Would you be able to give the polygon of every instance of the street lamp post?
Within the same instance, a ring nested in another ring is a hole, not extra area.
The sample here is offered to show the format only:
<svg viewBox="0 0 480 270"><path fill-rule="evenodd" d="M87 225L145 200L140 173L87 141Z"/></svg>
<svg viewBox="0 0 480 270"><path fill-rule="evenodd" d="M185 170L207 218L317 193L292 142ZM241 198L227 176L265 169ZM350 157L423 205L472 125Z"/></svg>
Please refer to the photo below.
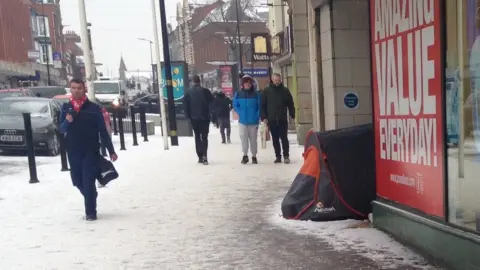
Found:
<svg viewBox="0 0 480 270"><path fill-rule="evenodd" d="M91 100L95 100L95 91L93 81L93 67L91 55L89 48L90 43L89 38L86 14L85 0L78 0L79 8L80 27L81 35L82 46L84 55L85 69L86 82L88 91L88 98Z"/></svg>
<svg viewBox="0 0 480 270"><path fill-rule="evenodd" d="M165 0L159 0L160 8L160 20L162 33L163 51L164 59L165 77L165 81L167 90L168 108L170 128L170 134L171 142L172 146L178 146L179 142L178 141L177 128L175 106L174 95L173 91L172 78L170 56L170 52L168 42L168 31L167 26L165 4Z"/></svg>
<svg viewBox="0 0 480 270"><path fill-rule="evenodd" d="M240 71L242 74L243 70L243 50L242 46L241 37L240 25L241 21L239 11L239 0L235 0L236 21L237 34L238 44L237 44L239 52L239 65Z"/></svg>
<svg viewBox="0 0 480 270"><path fill-rule="evenodd" d="M138 40L149 42L150 46L150 57L151 63L153 66L153 56L152 49L153 41L143 38L138 38Z"/></svg>
<svg viewBox="0 0 480 270"><path fill-rule="evenodd" d="M150 48L150 61L152 72L152 87L154 91L155 91L158 85L156 84L155 79L155 68L156 68L153 62L153 57L152 48L153 42L150 40L143 38L138 38L138 40L149 42Z"/></svg>
<svg viewBox="0 0 480 270"><path fill-rule="evenodd" d="M92 62L92 70L93 80L97 80L97 72L94 55L93 50L93 45L91 32L91 28L92 24L91 23L87 23L88 40L89 44L89 52L91 56Z"/></svg>
<svg viewBox="0 0 480 270"><path fill-rule="evenodd" d="M160 45L158 31L156 11L156 7L155 0L151 0L151 8L152 12L153 28L155 44L155 50L156 58L157 78L158 82L157 83L158 87L159 101L161 112L160 112L163 135L164 145L164 149L167 150L169 149L168 138L166 115L165 102L164 100L163 89L160 89L160 83L162 75L161 70L160 49Z"/></svg>
<svg viewBox="0 0 480 270"><path fill-rule="evenodd" d="M44 33L44 42L42 46L43 46L43 54L47 56L46 58L47 72L47 85L50 86L51 84L50 65L50 52L47 41L47 30L50 28L47 28L46 20L47 16L45 12L44 2L42 1L41 0L42 12L43 21Z"/></svg>

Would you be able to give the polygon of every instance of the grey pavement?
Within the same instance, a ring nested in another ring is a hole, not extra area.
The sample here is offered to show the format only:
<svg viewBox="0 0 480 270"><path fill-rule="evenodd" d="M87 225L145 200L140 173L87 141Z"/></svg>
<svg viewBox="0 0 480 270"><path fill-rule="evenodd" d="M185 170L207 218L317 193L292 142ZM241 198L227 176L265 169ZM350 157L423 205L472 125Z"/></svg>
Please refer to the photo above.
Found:
<svg viewBox="0 0 480 270"><path fill-rule="evenodd" d="M236 128L232 133L233 145L221 145L217 129L211 128L209 157L212 165L206 166L197 164L192 138L180 139L180 146L164 152L161 137L151 137L148 143L141 142L139 147L131 147L131 140L127 142L127 151L119 152L119 160L116 165L122 177L106 188L99 190L99 220L90 224L83 220L83 203L80 194L72 187L68 173L60 173L58 162L39 166L39 184L29 185L25 182L11 180L28 177L26 172L0 177L0 221L0 269L326 269L384 269L389 262L373 260L365 257L362 251L337 251L323 240L312 235L300 235L269 222L272 212L271 206L283 197L302 163L302 148L292 144L292 165L274 165L271 146L259 152L259 165L240 165L241 149ZM392 258L397 266L388 269L433 269L421 263L417 266L401 264L402 258Z"/></svg>

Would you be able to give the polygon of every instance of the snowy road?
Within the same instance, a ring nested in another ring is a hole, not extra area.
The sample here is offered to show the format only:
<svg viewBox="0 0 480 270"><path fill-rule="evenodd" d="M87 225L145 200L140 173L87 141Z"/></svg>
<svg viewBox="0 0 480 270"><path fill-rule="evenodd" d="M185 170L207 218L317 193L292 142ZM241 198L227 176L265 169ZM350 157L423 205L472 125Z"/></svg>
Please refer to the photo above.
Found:
<svg viewBox="0 0 480 270"><path fill-rule="evenodd" d="M179 146L164 152L161 137L151 137L149 142L136 147L127 142L127 151L119 152L119 160L116 164L122 178L99 191L99 220L92 223L83 222L83 201L77 190L72 187L68 173L59 172L59 159L48 159L38 168L40 184L28 185L28 171L0 177L0 269L230 269L431 269L421 258L376 230L368 228L352 229L345 228L352 222L328 223L312 223L285 221L279 217L279 201L289 187L301 164L302 147L292 145L292 165L273 165L271 148L259 151L259 165L240 165L241 156L237 130L233 130L233 145L221 145L217 129L211 128L209 166L198 165L192 138L181 138ZM3 156L0 160L1 167L6 162Z"/></svg>

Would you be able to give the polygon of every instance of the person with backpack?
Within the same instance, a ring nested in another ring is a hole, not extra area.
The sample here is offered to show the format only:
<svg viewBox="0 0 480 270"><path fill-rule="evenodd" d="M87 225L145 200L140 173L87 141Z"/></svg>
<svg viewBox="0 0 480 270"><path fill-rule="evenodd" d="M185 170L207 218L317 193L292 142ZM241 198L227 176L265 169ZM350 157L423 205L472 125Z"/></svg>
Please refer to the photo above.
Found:
<svg viewBox="0 0 480 270"><path fill-rule="evenodd" d="M232 101L222 92L217 92L211 106L212 106L212 116L215 116L219 124L220 128L220 132L222 139L222 144L231 143L230 135L231 133L230 112L232 108Z"/></svg>
<svg viewBox="0 0 480 270"><path fill-rule="evenodd" d="M242 147L243 155L241 163L246 165L249 161L248 152L249 146L252 156L252 164L258 164L257 156L258 146L257 147L258 128L260 120L261 102L261 97L259 92L255 90L252 77L248 75L244 75L241 82L242 86L241 90L237 91L234 96L233 103L233 108L239 117L239 130Z"/></svg>
<svg viewBox="0 0 480 270"><path fill-rule="evenodd" d="M295 110L293 98L288 88L283 85L280 74L274 73L272 77L272 82L266 87L262 93L262 120L267 124L271 134L274 149L276 158L274 163L282 163L282 149L283 153L284 163L290 163L288 133L288 126L289 120L294 122L295 116Z"/></svg>

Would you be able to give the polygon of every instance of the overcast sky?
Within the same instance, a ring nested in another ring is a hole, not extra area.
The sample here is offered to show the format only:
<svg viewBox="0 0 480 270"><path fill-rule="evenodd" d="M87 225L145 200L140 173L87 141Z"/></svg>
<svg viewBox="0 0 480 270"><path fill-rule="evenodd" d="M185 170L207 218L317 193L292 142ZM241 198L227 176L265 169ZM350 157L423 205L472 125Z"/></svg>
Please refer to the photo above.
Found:
<svg viewBox="0 0 480 270"><path fill-rule="evenodd" d="M95 59L97 63L101 63L104 65L98 69L103 72L106 76L110 76L110 71L113 76L117 76L120 56L123 55L128 71L145 70L150 70L150 56L149 43L144 41L139 41L138 38L145 38L153 41L151 6L151 0L85 0L87 8L87 19L92 25L92 38L94 49ZM74 30L79 34L78 0L61 0L62 20L66 30ZM176 4L182 0L165 0L166 4L167 21L175 24ZM158 10L158 0L156 0L157 4ZM198 3L204 2L199 0Z"/></svg>

